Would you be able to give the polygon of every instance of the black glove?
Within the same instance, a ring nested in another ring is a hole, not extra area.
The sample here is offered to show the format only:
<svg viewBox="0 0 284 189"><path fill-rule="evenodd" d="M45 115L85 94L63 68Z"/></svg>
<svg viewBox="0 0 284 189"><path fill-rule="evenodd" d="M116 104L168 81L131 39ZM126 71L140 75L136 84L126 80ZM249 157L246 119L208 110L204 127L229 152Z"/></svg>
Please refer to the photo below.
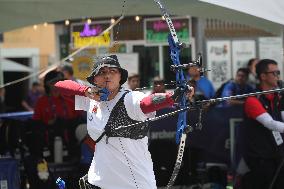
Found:
<svg viewBox="0 0 284 189"><path fill-rule="evenodd" d="M189 85L185 85L187 86L185 87L180 86L175 89L174 92L171 97L175 102L179 102L181 99L184 93L190 92L190 87Z"/></svg>

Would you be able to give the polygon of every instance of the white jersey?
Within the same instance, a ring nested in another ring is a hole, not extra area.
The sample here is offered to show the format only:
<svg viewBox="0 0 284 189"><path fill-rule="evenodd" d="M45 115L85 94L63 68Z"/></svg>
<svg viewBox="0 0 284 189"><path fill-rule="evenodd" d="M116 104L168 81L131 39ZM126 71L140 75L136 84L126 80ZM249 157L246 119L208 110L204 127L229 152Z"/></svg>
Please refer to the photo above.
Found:
<svg viewBox="0 0 284 189"><path fill-rule="evenodd" d="M146 137L136 140L128 138L118 137L108 137L108 143L106 143L106 136L105 136L96 144L96 148L91 166L88 173L88 182L104 189L152 189L156 188L156 184L151 156L148 150L148 138ZM95 140L101 135L104 130L104 128L107 123L112 110L118 101L126 91L122 88L121 91L117 94L115 98L109 101L99 102L90 99L86 97L78 96L75 97L75 105L76 110L82 110L87 111L87 127L89 135ZM143 121L150 117L154 117L156 112L149 114L144 114L140 107L140 101L145 97L144 93L136 91L131 91L124 97L124 104L128 115L132 120Z"/></svg>

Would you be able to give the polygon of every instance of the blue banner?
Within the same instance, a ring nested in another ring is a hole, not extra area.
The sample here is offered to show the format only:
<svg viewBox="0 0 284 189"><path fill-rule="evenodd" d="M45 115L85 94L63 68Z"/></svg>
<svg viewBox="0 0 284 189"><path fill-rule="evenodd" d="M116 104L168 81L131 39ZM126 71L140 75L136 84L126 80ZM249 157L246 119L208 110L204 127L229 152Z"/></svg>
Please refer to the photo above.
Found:
<svg viewBox="0 0 284 189"><path fill-rule="evenodd" d="M189 133L187 139L187 143L190 148L198 149L200 153L198 157L200 161L225 163L229 165L232 159L231 155L233 155L231 151L233 146L230 140L230 128L232 130L231 135L235 135L235 131L237 124L238 126L243 118L243 111L241 106L233 106L235 107L219 108L212 108L203 111L201 120L202 126L202 130L195 129ZM166 140L173 141L175 140L175 136L177 120L177 116L171 117L156 121L151 123L151 126L149 135L150 143L156 140ZM193 111L189 111L188 116L188 124L194 128L198 122L199 116L199 110L195 110ZM163 114L173 111L175 109L164 109L164 110L157 112L157 116Z"/></svg>
<svg viewBox="0 0 284 189"><path fill-rule="evenodd" d="M8 158L0 158L0 188L13 189L20 189L20 177L19 173L18 164L17 160Z"/></svg>

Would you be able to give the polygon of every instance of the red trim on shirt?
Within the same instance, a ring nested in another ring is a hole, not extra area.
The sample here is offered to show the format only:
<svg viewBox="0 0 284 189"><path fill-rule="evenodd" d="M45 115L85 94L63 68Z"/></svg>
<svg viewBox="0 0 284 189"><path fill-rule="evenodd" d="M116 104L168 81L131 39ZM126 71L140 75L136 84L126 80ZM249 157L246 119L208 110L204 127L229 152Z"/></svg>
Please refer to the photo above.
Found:
<svg viewBox="0 0 284 189"><path fill-rule="evenodd" d="M89 146L93 151L94 153L95 149L95 146L96 144L94 140L89 136L87 136L83 142Z"/></svg>
<svg viewBox="0 0 284 189"><path fill-rule="evenodd" d="M244 109L245 112L248 117L254 119L260 115L267 112L259 100L255 97L248 97L245 102Z"/></svg>

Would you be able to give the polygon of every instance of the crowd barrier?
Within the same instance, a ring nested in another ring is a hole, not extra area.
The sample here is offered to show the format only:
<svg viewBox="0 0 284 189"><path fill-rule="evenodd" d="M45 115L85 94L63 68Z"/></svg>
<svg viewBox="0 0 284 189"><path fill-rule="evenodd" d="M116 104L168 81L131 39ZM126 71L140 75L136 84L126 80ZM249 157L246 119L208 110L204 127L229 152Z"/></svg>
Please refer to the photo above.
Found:
<svg viewBox="0 0 284 189"><path fill-rule="evenodd" d="M200 130L195 127L199 120L199 110L190 111L188 114L188 123L193 129L193 131L189 133L187 138L182 167L176 183L184 185L205 182L216 182L222 185L226 185L226 175L228 171L234 171L239 157L236 157L238 150L237 146L241 136L238 132L241 123L243 119L243 112L242 107L236 106L237 107L213 108L203 110L201 119L202 129ZM177 119L177 115L163 119L150 123L149 142L149 149L151 153L154 164L154 168L158 186L164 186L169 179L177 156L177 149L178 145L175 143ZM157 115L168 113L175 109L169 108L157 112ZM214 171L214 175L210 173Z"/></svg>
<svg viewBox="0 0 284 189"><path fill-rule="evenodd" d="M239 105L234 107L218 108L213 108L203 111L201 120L202 128L201 130L197 129L193 129L193 131L188 134L187 141L189 147L198 149L204 152L200 158L205 161L212 161L221 163L225 163L229 166L235 159L236 149L238 134L237 136L238 126L242 123L243 117L243 109ZM168 140L174 142L175 138L177 121L177 116L162 119L151 123L151 127L149 135L150 142L158 140ZM199 110L189 111L188 118L188 124L194 128L198 122L199 114ZM169 108L158 112L157 111L157 115L165 114L174 110L174 109Z"/></svg>
<svg viewBox="0 0 284 189"><path fill-rule="evenodd" d="M236 154L238 154L236 147L238 143L239 136L237 135L238 127L242 121L243 115L242 107L229 107L227 108L211 108L203 111L201 121L202 125L202 129L193 129L193 131L188 134L182 167L176 182L177 185L188 185L200 182L200 179L206 179L213 182L217 179L219 183L227 182L223 180L226 169L233 168L235 167L237 159ZM173 169L177 154L177 149L178 145L175 142L177 119L177 115L156 121L150 123L149 142L149 150L151 153L154 164L154 169L158 186L166 186ZM2 121L2 126L6 122L12 127L20 127L20 129L14 129L18 132L21 132L26 122L32 117L32 112L22 112L18 113L12 113L0 114L0 118ZM194 128L198 122L199 116L199 110L195 110L188 113L188 124ZM226 167L226 168L218 169L220 178L216 178L216 169L214 174L214 178L210 178L210 169L212 164L221 167ZM157 112L157 115L168 113L174 110L173 108L168 108ZM3 143L1 140L0 145L0 153L3 152ZM15 134L10 137L14 138L20 136ZM12 149L13 145L7 143L7 145Z"/></svg>

